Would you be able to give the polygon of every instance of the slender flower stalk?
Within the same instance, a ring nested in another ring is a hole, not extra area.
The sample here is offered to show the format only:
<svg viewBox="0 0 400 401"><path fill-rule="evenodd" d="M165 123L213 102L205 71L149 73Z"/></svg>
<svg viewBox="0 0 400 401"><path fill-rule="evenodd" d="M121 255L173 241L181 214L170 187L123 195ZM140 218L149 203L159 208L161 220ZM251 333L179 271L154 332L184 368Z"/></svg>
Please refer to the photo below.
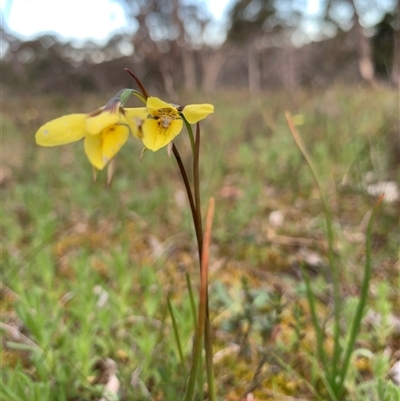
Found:
<svg viewBox="0 0 400 401"><path fill-rule="evenodd" d="M207 317L208 311L208 276L209 254L211 239L212 222L215 208L215 203L214 198L210 198L206 224L206 229L204 237L204 246L202 250L200 273L200 287L199 296L198 319L195 335L193 350L193 360L188 380L186 392L184 397L184 401L189 401L193 400L195 387L195 383L201 359L203 336L206 340L207 330L207 322L209 322ZM209 398L212 401L216 400L215 394L214 377L211 356L211 369L210 371L207 361L207 349L211 349L211 347L208 348L206 343L206 365L208 386ZM211 343L207 345L211 346Z"/></svg>
<svg viewBox="0 0 400 401"><path fill-rule="evenodd" d="M200 181L199 170L200 148L200 126L199 122L215 111L211 104L205 104L178 106L174 104L165 102L159 98L150 96L148 92L136 75L126 69L135 81L140 89L142 97L146 102L148 116L140 126L140 137L146 149L150 149L154 152L166 146L174 154L184 183L188 198L197 241L200 270L200 283L199 302L192 357L192 363L186 389L184 401L193 401L197 376L201 364L203 337L206 357L206 366L209 395L211 401L216 399L215 393L214 376L212 357L211 330L209 317L208 294L208 268L209 244L211 233L211 223L207 217L207 230L205 239L203 239L203 232L201 208ZM191 145L193 162L193 191L190 183L185 168L178 150L173 141L182 130L184 124L186 126ZM214 211L214 199L210 204L211 222ZM196 135L194 139L191 124L196 124ZM208 248L203 247L203 241L208 241Z"/></svg>
<svg viewBox="0 0 400 401"><path fill-rule="evenodd" d="M207 282L201 281L200 298L201 301L199 305L198 318L192 355L193 359L184 400L188 401L193 399L197 374L201 359L201 346L204 337L204 343L206 354L206 365L208 388L211 401L215 401L215 384L212 357L212 353L211 330L209 317L208 294L208 287ZM199 169L200 128L197 122L196 133L196 137L193 160L193 168L194 178L193 176L195 198L194 199L186 172L179 153L175 145L173 145L172 149L180 170L188 197L195 229L198 247L200 268L200 274L204 279L204 274L203 270L208 267L208 252L207 255L207 263L204 262L204 254L202 226L200 190ZM204 313L201 311L204 306ZM190 130L191 134L191 128L189 124Z"/></svg>
<svg viewBox="0 0 400 401"><path fill-rule="evenodd" d="M203 233L202 222L201 206L200 191L199 163L200 145L200 126L198 122L196 125L196 133L194 150L193 157L193 173L194 193L196 212L196 224L197 222L199 232ZM202 261L203 244L203 240L202 236L199 236L199 241L198 246L199 248L200 266Z"/></svg>
<svg viewBox="0 0 400 401"><path fill-rule="evenodd" d="M176 146L173 143L172 150L178 165L185 187L189 201L192 217L193 222L195 222L197 217L197 214L192 192L187 174L180 155ZM197 225L195 223L195 227L197 242L202 241L198 238L200 238L202 234L198 229Z"/></svg>

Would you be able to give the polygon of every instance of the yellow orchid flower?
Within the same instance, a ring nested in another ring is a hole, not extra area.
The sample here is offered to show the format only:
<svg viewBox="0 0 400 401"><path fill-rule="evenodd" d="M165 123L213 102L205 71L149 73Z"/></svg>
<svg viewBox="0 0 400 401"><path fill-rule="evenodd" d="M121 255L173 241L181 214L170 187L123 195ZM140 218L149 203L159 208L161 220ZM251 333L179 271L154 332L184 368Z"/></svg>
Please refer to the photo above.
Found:
<svg viewBox="0 0 400 401"><path fill-rule="evenodd" d="M102 170L105 166L118 152L128 139L130 131L135 137L139 137L139 132L142 122L148 115L146 108L123 108L120 97L117 94L106 106L88 114L72 114L61 117L44 124L37 132L35 137L37 145L49 147L62 145L77 141L84 138L84 150L91 164L98 170Z"/></svg>
<svg viewBox="0 0 400 401"><path fill-rule="evenodd" d="M183 127L183 121L180 115L181 112L190 124L194 124L208 116L209 114L214 112L214 107L210 104L187 105L182 107L167 103L156 97L148 97L147 102L147 109L149 116L144 122L141 128L142 135L142 140L146 148L156 151L170 143L181 131Z"/></svg>
<svg viewBox="0 0 400 401"><path fill-rule="evenodd" d="M102 170L105 166L118 152L128 139L130 131L135 137L139 137L139 130L142 122L148 115L146 108L136 108L124 109L120 107L115 111L102 110L98 115L87 118L85 123L87 133L84 142L84 149L87 156L92 165L99 170Z"/></svg>

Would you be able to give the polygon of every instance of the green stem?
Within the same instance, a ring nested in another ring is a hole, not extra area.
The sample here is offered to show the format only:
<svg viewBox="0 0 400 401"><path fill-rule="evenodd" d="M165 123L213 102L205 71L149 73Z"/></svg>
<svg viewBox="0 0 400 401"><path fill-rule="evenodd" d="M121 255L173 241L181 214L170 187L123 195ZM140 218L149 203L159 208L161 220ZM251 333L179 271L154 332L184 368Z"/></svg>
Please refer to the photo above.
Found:
<svg viewBox="0 0 400 401"><path fill-rule="evenodd" d="M290 113L286 111L286 118L291 132L296 144L303 155L312 174L314 180L319 192L324 212L328 244L328 259L332 275L333 289L334 311L334 332L333 337L334 347L332 361L331 360L332 369L329 375L329 380L334 391L336 387L336 379L341 351L340 344L340 319L341 303L339 285L339 273L336 264L336 260L333 247L334 241L334 237L332 227L332 219L328 204L323 193L321 184L312 160L305 147L298 132L293 123Z"/></svg>
<svg viewBox="0 0 400 401"><path fill-rule="evenodd" d="M188 289L189 295L190 304L193 320L193 324L194 330L196 333L197 318L197 314L195 301L190 278L190 277L187 271L185 275L186 279L186 284ZM199 369L197 380L200 391L201 390L203 386L203 372ZM203 365L202 364L202 355L200 354L199 366ZM203 398L201 393L201 399Z"/></svg>
<svg viewBox="0 0 400 401"><path fill-rule="evenodd" d="M178 328L174 314L170 300L169 296L167 299L168 308L171 318L174 332L179 354L180 360L182 367L184 366L184 360L182 348L179 333Z"/></svg>
<svg viewBox="0 0 400 401"><path fill-rule="evenodd" d="M272 355L275 360L284 368L300 381L304 383L308 389L314 396L318 401L325 401L325 400L321 398L317 391L314 387L313 384L308 381L307 380L303 375L299 373L291 366L287 363L277 354L273 352Z"/></svg>
<svg viewBox="0 0 400 401"><path fill-rule="evenodd" d="M135 90L132 90L132 94L140 100L145 104L147 103L146 100L143 95L139 92Z"/></svg>
<svg viewBox="0 0 400 401"><path fill-rule="evenodd" d="M331 267L333 287L334 313L334 332L333 334L334 346L332 362L332 369L330 377L330 382L333 389L336 390L336 381L339 365L339 361L342 350L340 344L340 333L341 335L340 324L341 301L339 288L340 280L338 269L336 265L333 247L333 237L331 217L324 199L323 201L325 210L326 210L325 214L327 230L328 244L328 259Z"/></svg>
<svg viewBox="0 0 400 401"><path fill-rule="evenodd" d="M211 330L209 318L208 293L208 289L207 272L203 271L209 267L203 265L203 234L201 208L200 183L199 170L200 140L200 126L197 122L196 129L196 139L194 140L192 128L183 115L181 116L187 128L192 147L193 161L193 177L194 199L190 191L190 187L185 170L175 145L173 145L173 152L178 162L185 185L190 201L193 221L195 228L196 236L198 247L201 281L200 290L200 297L198 309L198 317L193 348L193 359L188 381L184 400L188 401L193 399L195 388L195 381L202 357L201 353L202 349L203 336L204 334L204 344L206 356L206 367L210 401L216 401L212 355Z"/></svg>
<svg viewBox="0 0 400 401"><path fill-rule="evenodd" d="M192 151L193 157L195 153L195 143L192 128L191 126L186 119L182 113L180 113L180 115L184 122L187 129L187 130L190 140Z"/></svg>
<svg viewBox="0 0 400 401"><path fill-rule="evenodd" d="M312 321L313 326L316 334L317 346L318 357L320 361L322 361L325 372L329 371L328 370L328 366L326 353L323 346L324 335L321 327L319 324L317 315L316 310L315 301L315 297L312 291L309 277L306 271L301 267L302 275L304 279L306 287L306 291L308 303L310 307L310 310Z"/></svg>
<svg viewBox="0 0 400 401"><path fill-rule="evenodd" d="M342 366L339 377L338 392L338 398L342 395L344 388L344 382L347 372L351 356L361 323L367 299L371 274L371 264L372 232L373 223L377 212L383 199L383 194L375 204L369 219L366 235L365 254L365 264L363 280L361 288L361 292L354 318L351 325L349 338L346 345Z"/></svg>
<svg viewBox="0 0 400 401"><path fill-rule="evenodd" d="M197 318L197 314L195 301L190 278L189 274L186 272L185 276L186 278L186 284L188 289L190 302L191 309L193 320L194 330L196 333ZM203 373L200 369L198 372L197 379L198 385L200 390L202 390L203 384ZM200 367L202 364L202 355L200 354L198 365L199 364ZM202 393L201 395L201 399L203 399Z"/></svg>
<svg viewBox="0 0 400 401"><path fill-rule="evenodd" d="M209 314L208 291L208 284L206 281L205 296L205 305L206 309L205 318L204 344L205 348L205 354L207 377L209 397L210 401L215 401L216 397L213 362L213 354L211 336L211 328ZM201 233L203 232L202 223L200 189L199 166L200 142L200 124L196 123L196 131L195 144L193 158L193 171L194 189L197 223L198 228ZM203 267L203 238L201 235L201 242L198 243L200 263L200 269L207 269L207 266ZM200 274L203 274L202 270Z"/></svg>
<svg viewBox="0 0 400 401"><path fill-rule="evenodd" d="M208 387L209 401L216 401L216 396L215 379L213 361L213 351L211 337L211 328L209 316L208 295L208 289L207 291L207 299L205 323L205 339L204 337L206 360L206 366Z"/></svg>
<svg viewBox="0 0 400 401"><path fill-rule="evenodd" d="M188 380L184 397L184 401L192 401L194 396L197 374L201 361L202 344L204 328L204 318L201 314L202 302L206 302L200 296L199 309L199 313L195 331L194 341L192 353L192 363L189 374ZM184 165L183 164L179 153L174 143L172 149L177 161L185 187L189 201L192 215L192 218L195 228L197 243L201 243L202 234L199 230L197 222L197 213L191 189Z"/></svg>
<svg viewBox="0 0 400 401"><path fill-rule="evenodd" d="M197 318L196 306L195 304L193 292L190 277L189 275L186 271L186 276L185 274L187 287L188 289L190 302L191 310L194 322L194 327L196 326Z"/></svg>
<svg viewBox="0 0 400 401"><path fill-rule="evenodd" d="M196 380L197 376L198 368L200 364L202 347L202 343L204 327L204 324L201 324L201 319L204 319L204 316L199 315L198 322L196 329L193 348L192 360L192 364L190 369L189 376L184 397L184 401L192 401L194 396ZM199 304L199 313L201 308Z"/></svg>
<svg viewBox="0 0 400 401"><path fill-rule="evenodd" d="M192 401L194 396L196 380L199 367L201 363L202 356L201 354L202 352L203 334L205 330L206 303L207 301L206 294L207 288L207 284L204 280L202 275L200 283L200 295L198 311L198 318L195 333L193 349L192 354L192 364L190 369L189 376L184 397L184 401Z"/></svg>

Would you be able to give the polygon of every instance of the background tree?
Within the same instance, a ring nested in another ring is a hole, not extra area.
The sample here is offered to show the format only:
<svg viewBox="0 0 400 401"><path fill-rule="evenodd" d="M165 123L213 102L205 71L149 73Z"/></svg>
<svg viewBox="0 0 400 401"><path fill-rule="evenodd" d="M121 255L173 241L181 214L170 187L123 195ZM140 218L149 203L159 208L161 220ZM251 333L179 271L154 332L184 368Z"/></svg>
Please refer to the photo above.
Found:
<svg viewBox="0 0 400 401"><path fill-rule="evenodd" d="M298 4L289 0L278 1L274 0L237 0L230 9L229 14L230 23L227 33L227 43L235 45L238 48L243 48L247 53L248 84L250 92L257 92L261 89L263 72L261 55L265 48L265 43L277 42L281 42L283 46L279 55L282 62L282 66L280 70L279 78L287 89L292 90L296 88L298 81L296 77L296 59L293 55L292 45L289 39L292 32L299 24L301 14L298 9Z"/></svg>
<svg viewBox="0 0 400 401"><path fill-rule="evenodd" d="M350 28L350 33L354 40L358 56L359 71L362 78L371 84L375 83L375 69L371 39L366 30L366 22L373 14L378 20L382 18L391 6L390 1L368 0L321 0L320 4L322 12L321 16L323 22L332 23L335 27L347 30ZM398 0L395 0L394 9L394 14L398 8Z"/></svg>
<svg viewBox="0 0 400 401"><path fill-rule="evenodd" d="M152 60L154 64L158 64L160 72L163 78L166 90L172 95L176 84L180 83L189 90L197 87L197 73L194 50L202 46L204 32L210 21L210 15L204 0L199 1L169 0L119 0L124 7L130 20L138 27L132 39L136 55L141 59Z"/></svg>
<svg viewBox="0 0 400 401"><path fill-rule="evenodd" d="M376 73L380 78L387 79L389 76L394 84L399 84L398 75L398 65L400 61L398 57L399 52L398 48L399 44L398 40L399 32L397 24L398 24L398 16L393 13L386 13L383 18L375 27L375 32L372 38L372 44L374 64Z"/></svg>
<svg viewBox="0 0 400 401"><path fill-rule="evenodd" d="M63 91L71 94L78 91L112 91L127 84L123 68L130 67L143 77L150 90L167 92L171 101L176 98L175 91L180 89L213 91L221 87L247 87L252 92L282 86L287 90L294 90L299 86L328 86L336 80L352 83L365 79L375 83L375 75L381 79L390 79L395 84L399 82L399 37L398 4L392 0L320 0L318 12L311 16L307 9L308 1L280 0L237 0L233 2L227 16L226 39L219 47L212 46L211 28L216 27L204 0L119 0L132 24L131 32L114 36L103 47L89 41L77 47L74 43L64 43L48 35L28 41L18 40L9 31L5 22L1 31L3 50L1 61L4 87L26 88L30 91ZM312 43L304 30L305 22L311 22L317 32ZM372 25L371 15L378 23L367 31L363 27L365 21ZM299 37L310 41L301 47ZM355 18L359 21L358 28L354 25ZM364 45L360 46L360 31ZM66 85L65 72L69 77Z"/></svg>
<svg viewBox="0 0 400 401"><path fill-rule="evenodd" d="M230 25L227 34L227 41L235 43L242 44L265 33L266 29L272 25L274 21L273 18L276 13L276 9L273 0L238 0L232 7L229 12Z"/></svg>

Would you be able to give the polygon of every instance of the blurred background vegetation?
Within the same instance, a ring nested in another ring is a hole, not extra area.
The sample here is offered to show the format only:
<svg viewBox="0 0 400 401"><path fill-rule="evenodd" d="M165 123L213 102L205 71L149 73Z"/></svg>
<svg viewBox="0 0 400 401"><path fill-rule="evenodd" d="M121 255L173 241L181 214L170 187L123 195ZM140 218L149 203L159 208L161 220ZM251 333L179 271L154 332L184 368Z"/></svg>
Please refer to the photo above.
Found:
<svg viewBox="0 0 400 401"><path fill-rule="evenodd" d="M31 94L54 91L62 94L106 91L115 91L126 85L127 79L123 72L124 66L134 70L152 90L165 92L172 96L177 89L200 90L209 92L224 88L240 88L255 92L279 88L293 91L301 87L327 87L336 82L355 84L364 80L370 83L381 82L394 85L399 83L399 22L397 16L397 1L347 0L317 0L318 12L310 15L306 1L280 0L249 0L231 1L223 24L215 19L204 1L174 0L120 0L133 33L121 33L110 38L102 47L89 40L78 45L71 42L59 41L57 36L50 34L30 40L17 39L7 28L7 22L3 23L2 36L2 69L3 91L19 89ZM8 5L8 13L12 12L12 1L7 1Z"/></svg>

